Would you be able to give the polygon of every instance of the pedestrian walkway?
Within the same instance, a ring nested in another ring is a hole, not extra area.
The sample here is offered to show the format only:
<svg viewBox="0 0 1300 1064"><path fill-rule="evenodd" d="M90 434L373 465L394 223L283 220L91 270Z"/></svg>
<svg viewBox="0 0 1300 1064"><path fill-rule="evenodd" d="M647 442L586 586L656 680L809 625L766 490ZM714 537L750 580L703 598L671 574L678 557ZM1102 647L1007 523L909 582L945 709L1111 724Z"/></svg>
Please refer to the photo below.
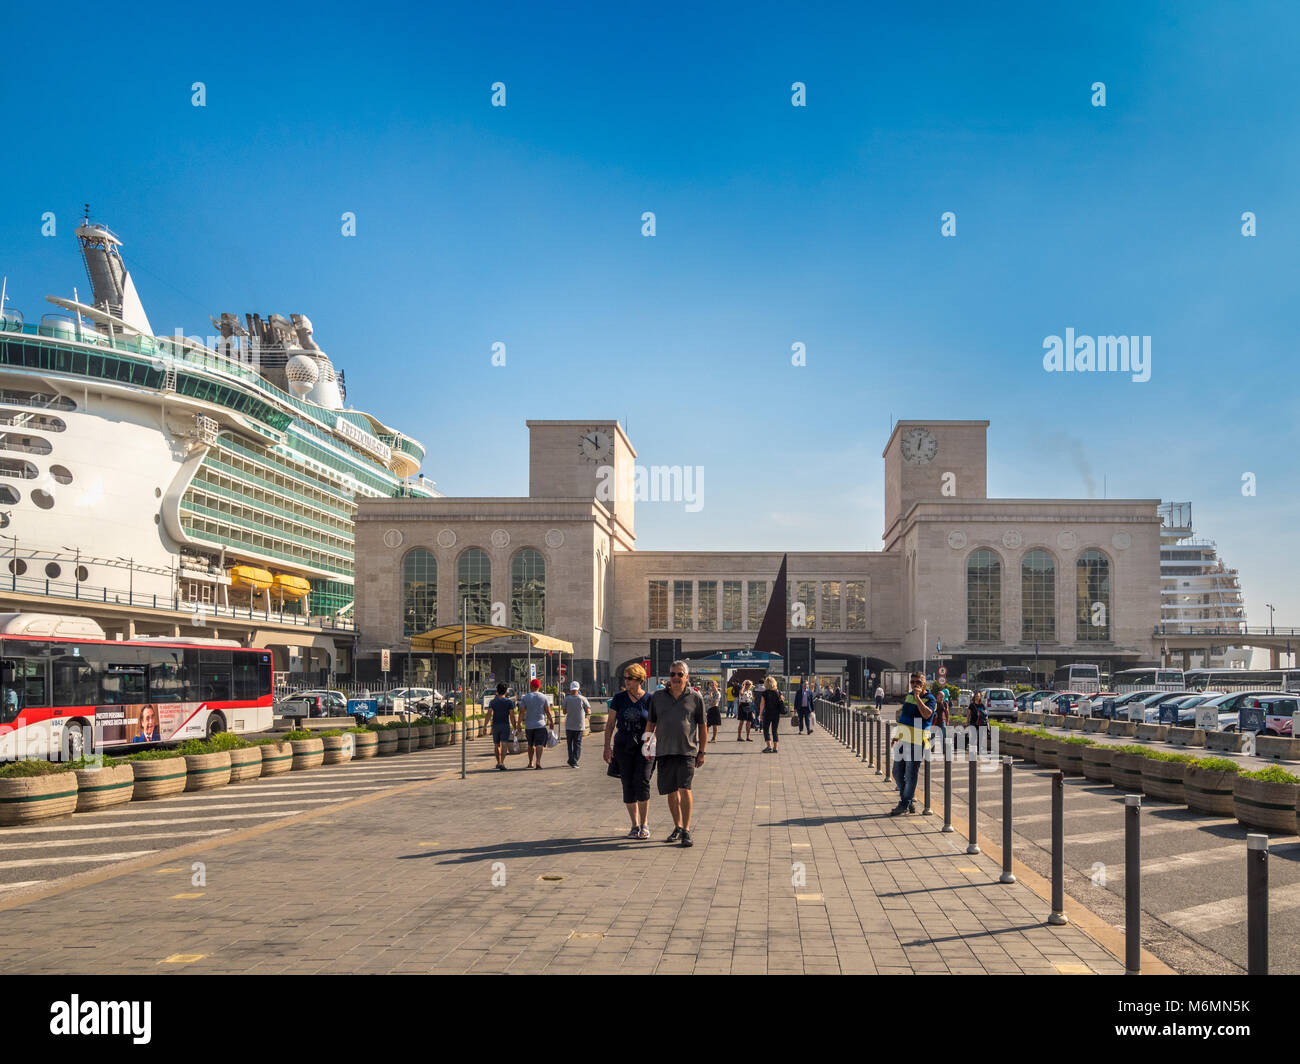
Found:
<svg viewBox="0 0 1300 1064"><path fill-rule="evenodd" d="M961 835L939 833L935 817L887 817L894 793L821 729L812 737L785 734L779 755L761 755L762 743L720 739L697 774L693 849L663 844L671 827L663 798L651 797L651 842L630 841L617 781L606 777L598 735L587 739L580 769L569 769L553 749L542 772L522 770L520 757L502 774L471 745L470 777L420 780L300 812L88 874L81 886L56 881L0 898L5 920L8 971L37 973L524 972L617 973L1119 973L1123 965L1079 926L1047 927L1048 904L1023 883L1000 885L997 861L985 854L968 855ZM320 770L291 776L293 783L326 778ZM193 884L195 861L203 863L203 885Z"/></svg>

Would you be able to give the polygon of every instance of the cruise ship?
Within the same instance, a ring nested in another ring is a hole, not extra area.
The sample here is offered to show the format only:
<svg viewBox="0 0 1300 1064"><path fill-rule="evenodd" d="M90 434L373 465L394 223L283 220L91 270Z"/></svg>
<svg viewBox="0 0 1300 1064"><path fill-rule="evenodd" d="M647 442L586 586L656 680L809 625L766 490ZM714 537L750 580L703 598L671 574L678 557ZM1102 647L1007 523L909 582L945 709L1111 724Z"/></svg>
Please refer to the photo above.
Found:
<svg viewBox="0 0 1300 1064"><path fill-rule="evenodd" d="M250 627L349 629L353 598L354 515L359 497L439 496L420 471L426 450L418 441L346 403L346 381L316 340L306 315L218 314L211 337L156 336L121 252L123 241L106 226L91 222L88 209L75 234L90 282L90 298L46 296L57 309L33 323L12 307L0 287L0 559L0 591L20 608L83 614L94 606L106 628L129 638L137 629L179 633L179 619L209 625L224 619L241 625L245 645L272 645ZM333 672L338 662L318 659L311 665ZM287 651L275 667L292 670ZM301 638L285 645L312 646Z"/></svg>
<svg viewBox="0 0 1300 1064"><path fill-rule="evenodd" d="M1161 520L1161 621L1164 625L1220 628L1230 632L1244 630L1246 623L1245 605L1236 569L1228 569L1219 557L1214 541L1197 537L1193 529L1191 502L1162 503L1159 509ZM1246 647L1214 647L1202 668L1247 668L1252 654Z"/></svg>

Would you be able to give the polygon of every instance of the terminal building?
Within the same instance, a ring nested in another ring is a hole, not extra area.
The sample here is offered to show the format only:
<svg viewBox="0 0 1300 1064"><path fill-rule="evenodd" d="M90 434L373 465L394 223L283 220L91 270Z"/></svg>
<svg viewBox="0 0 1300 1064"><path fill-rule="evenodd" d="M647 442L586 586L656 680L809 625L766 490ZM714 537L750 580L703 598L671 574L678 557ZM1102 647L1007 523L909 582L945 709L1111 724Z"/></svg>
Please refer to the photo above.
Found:
<svg viewBox="0 0 1300 1064"><path fill-rule="evenodd" d="M680 640L681 653L700 671L718 673L726 652L753 648L784 558L787 563L786 634L814 639L816 674L842 675L852 691L862 691L867 675L885 669L935 668L937 647L950 680L1002 665L1027 665L1042 675L1073 662L1097 663L1104 674L1160 660L1154 631L1161 618L1161 519L1158 499L997 499L987 495L987 421L901 421L883 446L885 516L881 550L763 552L635 549L636 450L617 421L530 421L529 493L526 498L379 498L359 500L356 515L356 678L377 679L381 651L387 649L405 679L452 685L457 662L412 648L411 638L442 625L460 624L462 602L468 619L568 639L575 649L568 675L599 693L626 662L649 658L652 640ZM479 647L471 683L521 679L538 659L523 645L502 641ZM786 671L778 655L772 671Z"/></svg>

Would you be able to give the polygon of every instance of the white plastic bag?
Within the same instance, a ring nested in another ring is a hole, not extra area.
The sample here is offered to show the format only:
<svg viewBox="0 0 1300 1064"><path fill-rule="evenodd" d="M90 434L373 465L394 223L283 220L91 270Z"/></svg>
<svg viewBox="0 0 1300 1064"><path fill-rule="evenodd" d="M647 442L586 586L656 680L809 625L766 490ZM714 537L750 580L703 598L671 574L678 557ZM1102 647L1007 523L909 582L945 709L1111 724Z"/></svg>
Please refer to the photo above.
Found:
<svg viewBox="0 0 1300 1064"><path fill-rule="evenodd" d="M809 729L810 731L814 729L816 725L816 718L815 711L810 711L809 716Z"/></svg>
<svg viewBox="0 0 1300 1064"><path fill-rule="evenodd" d="M549 728L548 731L547 747L550 748L558 745L558 736L556 730L553 728Z"/></svg>
<svg viewBox="0 0 1300 1064"><path fill-rule="evenodd" d="M511 732L512 748L512 752L517 754L520 750L520 735L517 730Z"/></svg>
<svg viewBox="0 0 1300 1064"><path fill-rule="evenodd" d="M643 755L646 760L653 760L656 755L656 749L657 745L655 733L649 733L643 736L642 744L643 750Z"/></svg>

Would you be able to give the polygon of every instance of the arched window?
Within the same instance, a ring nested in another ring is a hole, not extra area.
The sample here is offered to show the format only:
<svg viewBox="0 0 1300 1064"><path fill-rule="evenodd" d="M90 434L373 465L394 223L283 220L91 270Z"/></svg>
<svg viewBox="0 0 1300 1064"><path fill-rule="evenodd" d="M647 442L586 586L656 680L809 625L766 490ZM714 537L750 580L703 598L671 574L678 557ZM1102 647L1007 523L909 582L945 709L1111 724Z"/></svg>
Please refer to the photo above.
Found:
<svg viewBox="0 0 1300 1064"><path fill-rule="evenodd" d="M1055 566L1051 555L1043 550L1031 550L1022 559L1021 577L1022 581L1022 641L1026 643L1033 641L1055 641Z"/></svg>
<svg viewBox="0 0 1300 1064"><path fill-rule="evenodd" d="M1109 641L1111 636L1109 559L1098 550L1088 550L1079 555L1076 565L1077 608L1077 641Z"/></svg>
<svg viewBox="0 0 1300 1064"><path fill-rule="evenodd" d="M1001 637L1001 567L999 557L991 550L981 549L973 552L968 558L967 573L967 641L999 641Z"/></svg>
<svg viewBox="0 0 1300 1064"><path fill-rule="evenodd" d="M543 631L545 616L545 585L546 581L545 560L537 550L526 547L515 554L511 563L511 622L514 627L537 632Z"/></svg>
<svg viewBox="0 0 1300 1064"><path fill-rule="evenodd" d="M468 598L468 609L464 618L470 623L491 623L491 563L486 553L479 548L470 548L461 555L458 564L457 616L459 620L462 605Z"/></svg>
<svg viewBox="0 0 1300 1064"><path fill-rule="evenodd" d="M437 626L437 563L434 554L423 548L416 548L407 553L403 563L403 600L404 635L409 636L420 634Z"/></svg>

